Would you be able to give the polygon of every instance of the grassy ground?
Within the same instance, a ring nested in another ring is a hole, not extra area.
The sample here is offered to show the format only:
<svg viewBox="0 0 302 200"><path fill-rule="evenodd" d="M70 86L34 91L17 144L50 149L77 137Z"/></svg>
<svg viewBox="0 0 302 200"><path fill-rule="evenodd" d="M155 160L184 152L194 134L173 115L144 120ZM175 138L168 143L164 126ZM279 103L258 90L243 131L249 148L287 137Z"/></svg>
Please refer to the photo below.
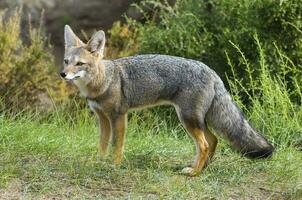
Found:
<svg viewBox="0 0 302 200"><path fill-rule="evenodd" d="M105 161L100 160L97 155L97 149L98 135L95 120L87 111L79 112L74 118L64 116L58 112L43 118L39 115L29 115L13 118L0 115L0 199L117 199L219 199L302 199L302 153L293 147L279 148L271 159L254 161L241 157L230 149L225 143L220 141L214 161L203 172L200 176L192 178L179 175L179 170L190 162L194 153L194 145L181 126L176 123L168 116L163 120L148 112L132 113L128 127L124 162L120 169L115 169L112 164L112 157Z"/></svg>

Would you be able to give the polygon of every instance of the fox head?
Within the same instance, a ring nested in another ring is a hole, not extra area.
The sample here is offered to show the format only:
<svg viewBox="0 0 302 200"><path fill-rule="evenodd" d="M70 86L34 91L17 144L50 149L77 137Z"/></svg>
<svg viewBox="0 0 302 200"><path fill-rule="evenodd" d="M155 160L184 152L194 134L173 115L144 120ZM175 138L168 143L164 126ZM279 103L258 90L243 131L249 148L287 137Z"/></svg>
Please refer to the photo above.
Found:
<svg viewBox="0 0 302 200"><path fill-rule="evenodd" d="M99 62L103 57L104 50L105 44L105 35L104 31L100 31L96 32L86 44L79 39L68 25L65 25L64 33L65 45L64 64L64 69L60 74L62 78L73 81L78 80L86 83L92 79L91 75L102 74L100 71Z"/></svg>

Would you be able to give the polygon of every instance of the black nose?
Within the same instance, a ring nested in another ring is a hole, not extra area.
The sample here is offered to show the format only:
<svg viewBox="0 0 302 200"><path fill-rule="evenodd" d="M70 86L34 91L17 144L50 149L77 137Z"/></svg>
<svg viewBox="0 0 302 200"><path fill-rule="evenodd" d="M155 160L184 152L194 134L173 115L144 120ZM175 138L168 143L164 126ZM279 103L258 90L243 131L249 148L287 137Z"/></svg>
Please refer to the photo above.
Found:
<svg viewBox="0 0 302 200"><path fill-rule="evenodd" d="M63 79L64 78L66 77L66 73L65 72L61 72L60 75Z"/></svg>

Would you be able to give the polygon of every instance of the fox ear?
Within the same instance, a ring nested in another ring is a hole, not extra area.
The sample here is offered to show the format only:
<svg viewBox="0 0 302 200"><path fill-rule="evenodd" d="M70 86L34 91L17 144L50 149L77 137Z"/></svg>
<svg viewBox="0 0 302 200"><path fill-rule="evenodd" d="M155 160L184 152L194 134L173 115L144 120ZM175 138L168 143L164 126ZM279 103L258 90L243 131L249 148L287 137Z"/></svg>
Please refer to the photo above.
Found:
<svg viewBox="0 0 302 200"><path fill-rule="evenodd" d="M102 58L104 53L105 41L105 34L103 30L96 32L88 42L87 45L87 50L96 55L97 56Z"/></svg>
<svg viewBox="0 0 302 200"><path fill-rule="evenodd" d="M84 44L75 34L72 30L69 25L65 25L64 30L65 47L66 49L72 47L74 47L83 46Z"/></svg>

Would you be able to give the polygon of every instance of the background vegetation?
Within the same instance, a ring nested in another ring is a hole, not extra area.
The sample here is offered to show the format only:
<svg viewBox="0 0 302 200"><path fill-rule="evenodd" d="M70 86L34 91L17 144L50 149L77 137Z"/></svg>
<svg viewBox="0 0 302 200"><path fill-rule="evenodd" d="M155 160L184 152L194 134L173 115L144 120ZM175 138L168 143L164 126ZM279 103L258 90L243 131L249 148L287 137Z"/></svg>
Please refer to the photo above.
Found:
<svg viewBox="0 0 302 200"><path fill-rule="evenodd" d="M217 70L224 78L229 90L252 124L272 142L276 148L274 156L267 160L249 160L232 151L226 142L221 139L214 161L198 177L188 178L178 174L179 170L191 161L195 147L178 122L173 109L155 109L130 113L126 147L125 160L119 170L111 166L112 160L101 161L97 155L97 147L98 135L94 117L77 97L68 98L71 92L62 81L58 80L51 53L41 29L30 29L30 43L22 43L19 26L20 16L16 15L1 23L0 44L0 100L2 107L0 115L0 199L38 198L95 199L101 198L160 199L302 199L302 172L301 168L302 132L302 85L301 70L302 27L301 18L302 6L298 0L288 1L235 1L231 0L213 1L194 1L190 0L178 1L173 8L164 1L142 1L138 6L144 10L151 7L155 12L144 12L145 18L141 21L126 20L126 23L117 22L110 31L107 53L107 58L121 57L139 53L162 53L176 55L200 60ZM40 93L49 95L54 107L48 112L35 109L40 105L38 98Z"/></svg>
<svg viewBox="0 0 302 200"><path fill-rule="evenodd" d="M245 56L254 67L259 66L259 54L257 51L257 44L254 38L254 34L258 35L268 55L266 60L271 70L279 72L279 62L274 58L278 54L278 50L286 52L286 55L291 58L294 64L301 65L302 57L302 36L301 27L302 5L299 0L285 1L265 0L261 1L253 0L244 0L240 1L232 0L224 0L220 1L208 0L199 1L189 0L179 1L172 7L164 0L162 4L158 1L143 1L139 7L153 7L156 12L144 15L146 20L143 23L128 21L132 26L134 31L139 33L137 38L139 45L138 51L141 53L156 53L169 54L192 58L203 61L216 70L222 77L226 73L231 74L230 68L227 65L227 58L225 52L232 59L241 78L249 77L246 72L245 65L242 61L232 43L236 44L245 55Z"/></svg>
<svg viewBox="0 0 302 200"><path fill-rule="evenodd" d="M65 83L60 80L56 74L56 69L54 65L54 59L48 48L46 39L43 35L41 27L29 29L28 42L23 42L21 35L20 25L21 11L16 11L7 19L5 19L5 12L0 13L0 95L0 110L10 110L14 112L26 109L34 109L38 108L45 109L53 104L52 100L57 101L61 100L67 97L68 93Z"/></svg>

